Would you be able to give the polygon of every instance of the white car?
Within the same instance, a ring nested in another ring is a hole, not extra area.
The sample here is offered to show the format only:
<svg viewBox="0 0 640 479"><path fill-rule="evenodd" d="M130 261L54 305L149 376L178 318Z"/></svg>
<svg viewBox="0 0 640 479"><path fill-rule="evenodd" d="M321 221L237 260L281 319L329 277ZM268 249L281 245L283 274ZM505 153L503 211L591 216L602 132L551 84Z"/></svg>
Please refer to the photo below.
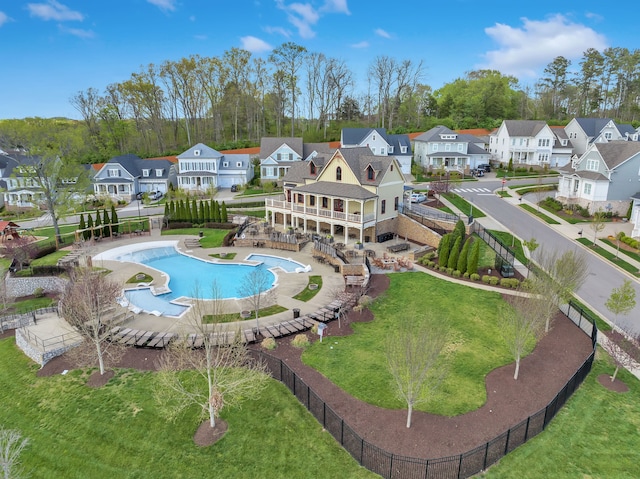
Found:
<svg viewBox="0 0 640 479"><path fill-rule="evenodd" d="M421 193L412 193L410 197L411 204L412 203L421 203L425 201L426 201L426 195L425 195Z"/></svg>
<svg viewBox="0 0 640 479"><path fill-rule="evenodd" d="M149 193L149 198L152 200L159 200L162 198L163 194L161 191L157 191Z"/></svg>

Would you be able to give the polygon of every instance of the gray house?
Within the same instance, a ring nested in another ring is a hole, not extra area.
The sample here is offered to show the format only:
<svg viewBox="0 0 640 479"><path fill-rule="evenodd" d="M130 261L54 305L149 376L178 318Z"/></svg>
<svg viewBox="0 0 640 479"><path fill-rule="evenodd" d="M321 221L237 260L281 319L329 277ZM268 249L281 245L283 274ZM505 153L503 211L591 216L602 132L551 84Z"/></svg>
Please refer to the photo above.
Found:
<svg viewBox="0 0 640 479"><path fill-rule="evenodd" d="M136 155L128 154L112 158L99 169L93 180L95 196L109 196L115 200L130 201L139 193L161 191L164 195L169 189L169 184L176 184L174 165L169 159L142 159Z"/></svg>
<svg viewBox="0 0 640 479"><path fill-rule="evenodd" d="M425 169L436 170L456 171L467 173L481 164L489 164L490 154L483 148L484 140L469 134L461 134L441 125L433 128L418 136L414 140L414 161Z"/></svg>
<svg viewBox="0 0 640 479"><path fill-rule="evenodd" d="M584 154L577 159L573 161L570 169L560 170L561 175L556 196L561 202L569 204L578 204L593 213L599 210L625 215L630 204L631 198L640 193L640 142L635 141L618 140L602 143L592 143Z"/></svg>
<svg viewBox="0 0 640 479"><path fill-rule="evenodd" d="M638 131L628 124L619 124L609 118L574 118L564 128L568 138L573 143L573 153L576 155L582 155L592 143L598 143L615 140L638 141L639 137Z"/></svg>
<svg viewBox="0 0 640 479"><path fill-rule="evenodd" d="M341 132L341 148L369 147L374 156L386 156L395 158L400 165L402 173L406 175L411 174L411 161L413 153L409 136L405 134L392 135L387 133L385 128L343 128Z"/></svg>

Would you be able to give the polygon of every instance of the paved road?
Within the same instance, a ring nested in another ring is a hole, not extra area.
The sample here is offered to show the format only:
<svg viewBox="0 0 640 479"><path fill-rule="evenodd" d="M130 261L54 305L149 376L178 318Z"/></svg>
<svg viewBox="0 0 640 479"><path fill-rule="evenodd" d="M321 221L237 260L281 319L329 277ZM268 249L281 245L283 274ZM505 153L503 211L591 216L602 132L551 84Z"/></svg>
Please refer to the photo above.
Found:
<svg viewBox="0 0 640 479"><path fill-rule="evenodd" d="M628 316L618 318L617 324L628 332L640 332L640 281L591 252L575 240L580 237L578 233L582 228L584 237L593 238L593 232L588 225L571 225L551 226L520 208L515 200L503 199L494 194L484 194L478 191L461 191L468 188L463 187L457 192L489 216L478 221L490 228L508 230L522 240L527 240L535 237L542 247L563 252L569 250L583 251L586 255L590 273L584 284L577 292L579 299L602 316L608 318L613 322L614 317L604 305L612 290L620 286L624 279L632 279L636 291L637 301L636 307ZM494 178L489 178L477 183L477 187L494 191L501 188L501 181ZM516 182L531 184L531 180L519 180ZM622 224L611 224L610 228L620 228ZM601 235L615 232L605 230ZM535 197L531 199L532 203L536 201Z"/></svg>

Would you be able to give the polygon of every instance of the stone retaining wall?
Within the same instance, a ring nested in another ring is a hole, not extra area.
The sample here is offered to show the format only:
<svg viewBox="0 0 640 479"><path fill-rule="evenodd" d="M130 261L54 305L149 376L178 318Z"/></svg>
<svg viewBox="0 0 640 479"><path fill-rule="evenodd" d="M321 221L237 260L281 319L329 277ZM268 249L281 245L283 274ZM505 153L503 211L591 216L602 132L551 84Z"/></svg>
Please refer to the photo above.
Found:
<svg viewBox="0 0 640 479"><path fill-rule="evenodd" d="M31 296L39 287L46 293L60 293L63 291L67 281L58 277L46 276L48 277L29 277L25 278L9 277L6 278L6 282L7 294L11 297L16 297Z"/></svg>

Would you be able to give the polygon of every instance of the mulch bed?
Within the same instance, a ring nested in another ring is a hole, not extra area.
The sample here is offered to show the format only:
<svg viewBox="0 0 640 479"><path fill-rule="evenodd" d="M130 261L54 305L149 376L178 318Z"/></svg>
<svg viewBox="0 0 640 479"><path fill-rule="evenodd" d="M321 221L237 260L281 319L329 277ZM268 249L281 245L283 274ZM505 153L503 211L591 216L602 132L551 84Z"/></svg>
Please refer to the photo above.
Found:
<svg viewBox="0 0 640 479"><path fill-rule="evenodd" d="M279 339L277 348L269 352L287 363L319 397L323 399L358 434L370 443L395 454L412 457L435 458L463 453L485 443L547 406L592 351L590 339L560 313L553 324L552 331L541 340L534 351L521 361L519 380L513 380L514 364L493 370L486 378L487 402L478 410L455 417L446 417L414 411L411 428L406 429L406 410L387 410L370 405L354 398L337 387L321 374L301 362L301 350L290 345L293 336ZM129 348L116 367L155 370L161 351L145 349ZM352 333L349 323L374 320L373 315L368 310L361 313L352 311L339 328L337 320L330 323L324 333L333 338ZM64 370L74 368L62 355L52 360L38 372L39 376L58 374ZM389 278L385 275L373 275L367 295L376 297L389 287ZM193 440L198 444L210 444L211 437L198 438L198 432ZM318 336L308 331L310 341L318 341ZM202 426L202 436L213 432Z"/></svg>

